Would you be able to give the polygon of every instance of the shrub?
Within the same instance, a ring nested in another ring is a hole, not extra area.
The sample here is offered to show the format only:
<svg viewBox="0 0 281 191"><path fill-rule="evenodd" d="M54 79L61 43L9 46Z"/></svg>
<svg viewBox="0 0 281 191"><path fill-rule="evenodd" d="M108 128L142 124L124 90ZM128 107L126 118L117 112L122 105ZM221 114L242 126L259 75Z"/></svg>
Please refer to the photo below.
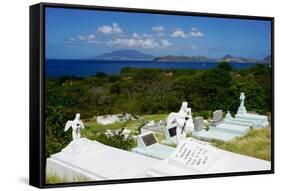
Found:
<svg viewBox="0 0 281 191"><path fill-rule="evenodd" d="M134 140L130 134L127 138L126 136L120 133L113 134L112 136L108 136L103 133L98 133L100 134L96 134L95 140L106 145L110 146L124 150L131 150L134 146Z"/></svg>

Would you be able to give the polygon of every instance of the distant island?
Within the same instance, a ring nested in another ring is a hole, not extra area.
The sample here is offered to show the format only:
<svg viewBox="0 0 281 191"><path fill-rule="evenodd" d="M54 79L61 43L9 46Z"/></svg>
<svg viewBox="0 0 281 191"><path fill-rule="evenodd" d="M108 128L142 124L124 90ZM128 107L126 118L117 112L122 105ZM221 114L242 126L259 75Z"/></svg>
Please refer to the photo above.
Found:
<svg viewBox="0 0 281 191"><path fill-rule="evenodd" d="M114 51L109 53L105 53L102 55L94 58L94 59L103 60L153 60L154 56L140 52L136 50L130 49L126 49L128 50L122 50Z"/></svg>
<svg viewBox="0 0 281 191"><path fill-rule="evenodd" d="M217 62L224 62L222 61L233 63L254 63L271 64L271 55L270 55L265 58L260 60L252 58L236 57L229 55L227 55L221 58L215 59L210 58L202 56L174 56L168 55L170 56L157 57L153 59L154 61L161 62L202 62L212 62L210 63Z"/></svg>
<svg viewBox="0 0 281 191"><path fill-rule="evenodd" d="M217 60L202 56L176 56L168 55L170 56L157 57L153 59L154 61L163 62L217 62Z"/></svg>
<svg viewBox="0 0 281 191"><path fill-rule="evenodd" d="M201 62L199 63L206 62L212 63L217 62L224 62L222 61L233 63L256 63L271 64L271 54L266 57L260 60L253 58L240 57L236 57L231 55L225 55L224 57L220 58L211 58L204 56L183 56L185 55L179 56L170 55L166 56L156 57L150 54L146 54L136 50L132 49L127 49L125 50L119 50L107 53L105 53L100 56L95 57L92 59L99 60L133 60L131 61L138 60L143 60L159 62Z"/></svg>

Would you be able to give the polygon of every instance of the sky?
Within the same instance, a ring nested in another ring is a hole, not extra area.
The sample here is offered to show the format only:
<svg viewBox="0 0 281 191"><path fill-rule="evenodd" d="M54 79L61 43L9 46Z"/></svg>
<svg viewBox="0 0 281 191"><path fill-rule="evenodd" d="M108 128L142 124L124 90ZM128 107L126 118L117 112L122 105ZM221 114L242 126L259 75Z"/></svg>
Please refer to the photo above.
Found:
<svg viewBox="0 0 281 191"><path fill-rule="evenodd" d="M165 56L167 55L204 56L212 58L220 58L226 55L251 58L261 59L271 54L271 25L270 21L238 19L216 18L207 17L152 14L117 12L90 10L82 9L54 8L48 7L45 12L46 58L75 59L87 59L102 55L103 53L112 52L117 50L132 49L155 56Z"/></svg>

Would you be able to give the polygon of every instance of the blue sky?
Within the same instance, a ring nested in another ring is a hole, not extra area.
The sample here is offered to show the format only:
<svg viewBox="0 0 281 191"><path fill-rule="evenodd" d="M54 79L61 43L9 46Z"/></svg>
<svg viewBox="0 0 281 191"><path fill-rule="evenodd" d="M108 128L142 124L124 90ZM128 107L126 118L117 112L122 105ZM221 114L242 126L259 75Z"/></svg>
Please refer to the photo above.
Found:
<svg viewBox="0 0 281 191"><path fill-rule="evenodd" d="M102 54L108 52L125 49L133 49L156 56L173 55L179 55L194 56L199 55L214 58L219 58L229 54L233 56L248 57L260 59L265 57L271 53L271 26L270 21L216 18L187 16L182 16L117 12L77 9L53 8L46 8L46 58L61 58L68 59L91 58Z"/></svg>

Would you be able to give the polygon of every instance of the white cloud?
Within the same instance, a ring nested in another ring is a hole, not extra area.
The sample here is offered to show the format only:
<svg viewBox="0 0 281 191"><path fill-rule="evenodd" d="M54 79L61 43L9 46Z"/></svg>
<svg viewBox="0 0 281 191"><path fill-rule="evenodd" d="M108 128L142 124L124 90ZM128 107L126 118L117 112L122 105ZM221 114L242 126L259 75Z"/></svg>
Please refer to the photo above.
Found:
<svg viewBox="0 0 281 191"><path fill-rule="evenodd" d="M78 35L77 39L81 41L92 41L96 38L94 34L88 34L86 35Z"/></svg>
<svg viewBox="0 0 281 191"><path fill-rule="evenodd" d="M164 48L166 48L172 46L172 44L167 40L163 39L162 41L161 39L161 43Z"/></svg>
<svg viewBox="0 0 281 191"><path fill-rule="evenodd" d="M93 34L89 34L86 36L87 40L91 40L95 39L95 35Z"/></svg>
<svg viewBox="0 0 281 191"><path fill-rule="evenodd" d="M140 39L142 37L137 33L133 33L132 36L133 38Z"/></svg>
<svg viewBox="0 0 281 191"><path fill-rule="evenodd" d="M187 34L182 30L178 28L179 29L175 29L171 35L172 37L181 38L188 38L189 37L188 34Z"/></svg>
<svg viewBox="0 0 281 191"><path fill-rule="evenodd" d="M112 31L115 33L123 33L122 27L121 29L117 23L113 23Z"/></svg>
<svg viewBox="0 0 281 191"><path fill-rule="evenodd" d="M99 27L97 31L100 33L105 34L112 34L112 27L110 26L104 25L100 27Z"/></svg>
<svg viewBox="0 0 281 191"><path fill-rule="evenodd" d="M191 31L190 34L190 36L195 37L203 37L204 36L203 32L199 31Z"/></svg>
<svg viewBox="0 0 281 191"><path fill-rule="evenodd" d="M116 39L108 41L107 44L109 46L117 46L122 47L137 48L150 49L158 47L158 43L153 40L155 39L149 38L138 38L140 39L132 38L116 38Z"/></svg>
<svg viewBox="0 0 281 191"><path fill-rule="evenodd" d="M193 27L191 28L190 29L190 36L195 37L203 37L204 36L203 32L202 32L197 28Z"/></svg>
<svg viewBox="0 0 281 191"><path fill-rule="evenodd" d="M155 26L157 27L152 27L152 31L159 33L160 32L164 32L165 28L162 26Z"/></svg>
<svg viewBox="0 0 281 191"><path fill-rule="evenodd" d="M112 26L104 25L103 25L99 27L98 26L97 32L103 34L107 35L114 34L119 34L123 33L123 31L121 27L116 23L113 23Z"/></svg>
<svg viewBox="0 0 281 191"><path fill-rule="evenodd" d="M163 26L155 26L157 27L152 27L152 31L156 33L155 34L159 37L161 37L165 35L164 33L165 29Z"/></svg>

